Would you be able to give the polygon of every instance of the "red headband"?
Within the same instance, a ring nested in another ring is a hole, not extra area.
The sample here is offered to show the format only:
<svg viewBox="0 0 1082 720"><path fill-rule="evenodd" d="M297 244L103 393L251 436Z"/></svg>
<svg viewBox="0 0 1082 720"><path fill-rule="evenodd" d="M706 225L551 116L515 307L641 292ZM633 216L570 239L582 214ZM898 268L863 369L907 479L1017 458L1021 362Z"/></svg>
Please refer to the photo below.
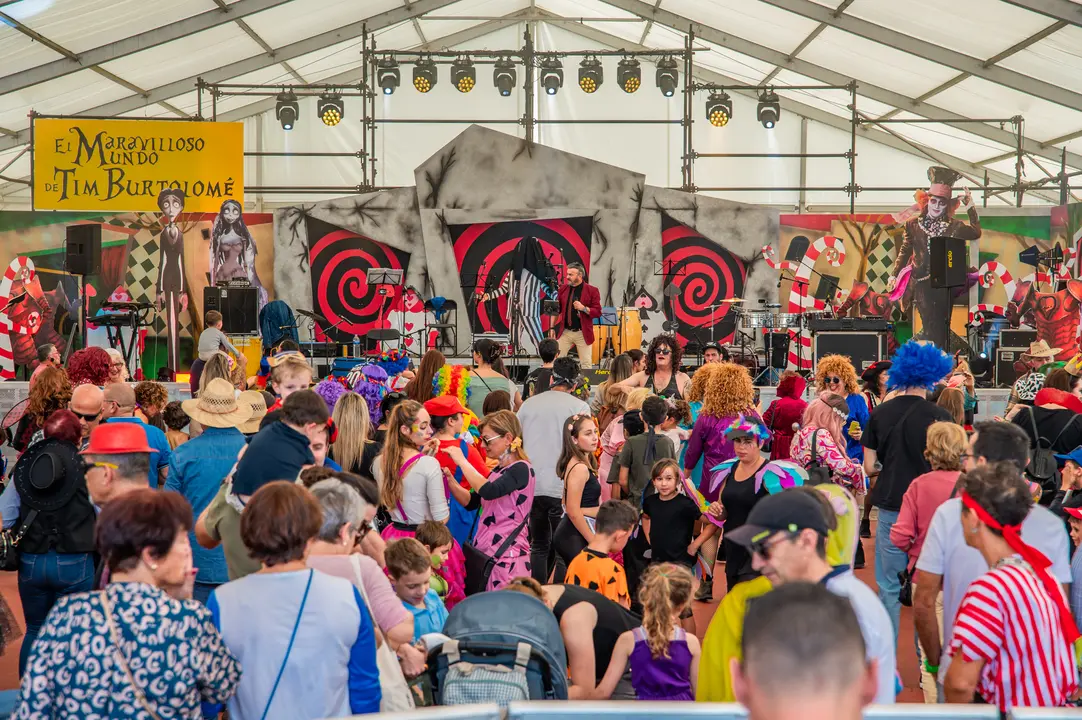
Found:
<svg viewBox="0 0 1082 720"><path fill-rule="evenodd" d="M1056 604L1059 612L1061 626L1068 642L1074 642L1080 634L1059 584L1049 571L1052 562L1041 552L1023 541L1020 534L1021 525L1002 525L997 521L967 493L963 492L960 495L963 505L974 512L982 523L994 530L1001 532L1008 545L1021 556L1033 569L1048 593Z"/></svg>
<svg viewBox="0 0 1082 720"><path fill-rule="evenodd" d="M338 435L338 431L337 427L332 418L328 418L326 425L328 432L328 444L333 444L336 442Z"/></svg>

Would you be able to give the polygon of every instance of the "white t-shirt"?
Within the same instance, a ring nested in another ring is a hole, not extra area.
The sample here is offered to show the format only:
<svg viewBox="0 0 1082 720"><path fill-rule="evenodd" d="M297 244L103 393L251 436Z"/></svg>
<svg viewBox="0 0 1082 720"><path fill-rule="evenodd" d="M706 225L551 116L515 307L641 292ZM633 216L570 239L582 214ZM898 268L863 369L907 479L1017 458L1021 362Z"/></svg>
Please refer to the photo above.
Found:
<svg viewBox="0 0 1082 720"><path fill-rule="evenodd" d="M917 570L943 576L943 648L948 647L952 637L954 622L958 609L971 583L990 569L979 551L966 545L960 517L962 505L960 498L952 498L943 503L935 512L916 566ZM1069 584L1072 580L1068 555L1068 535L1064 522L1044 506L1034 506L1022 524L1022 539L1048 557L1052 563L1050 571L1058 582ZM944 653L940 665L940 680L944 677L950 660ZM919 574L915 582L920 583Z"/></svg>
<svg viewBox="0 0 1082 720"><path fill-rule="evenodd" d="M874 702L878 704L891 704L895 703L897 650L895 644L893 627L889 614L875 592L849 570L827 579L825 587L835 594L847 598L853 607L865 641L867 657L878 661L877 672L878 677L877 690Z"/></svg>
<svg viewBox="0 0 1082 720"><path fill-rule="evenodd" d="M555 390L549 390L528 398L519 409L517 415L523 428L523 445L533 467L536 480L535 495L559 498L563 497L563 482L555 471L563 446L564 420L576 414L591 414L588 404L569 393Z"/></svg>
<svg viewBox="0 0 1082 720"><path fill-rule="evenodd" d="M433 457L421 456L409 467L403 480L402 497L399 504L405 512L405 518L399 507L387 508L393 521L416 525L429 520L444 521L449 517L449 508L445 490L443 474L438 461ZM378 487L382 488L382 462L374 462L373 467L373 475Z"/></svg>

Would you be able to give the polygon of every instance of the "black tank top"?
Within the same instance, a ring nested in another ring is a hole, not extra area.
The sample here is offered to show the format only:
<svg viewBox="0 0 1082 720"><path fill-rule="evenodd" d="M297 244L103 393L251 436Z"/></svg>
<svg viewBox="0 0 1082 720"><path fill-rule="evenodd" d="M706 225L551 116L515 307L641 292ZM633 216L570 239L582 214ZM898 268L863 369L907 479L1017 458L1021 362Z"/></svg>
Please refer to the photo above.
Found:
<svg viewBox="0 0 1082 720"><path fill-rule="evenodd" d="M563 594L552 609L558 623L569 608L583 602L591 604L597 612L597 623L593 631L593 641L595 653L595 682L600 682L608 668L617 639L622 633L635 628L641 624L641 619L613 601L595 591L575 585L565 585Z"/></svg>
<svg viewBox="0 0 1082 720"><path fill-rule="evenodd" d="M583 487L580 503L580 508L595 508L600 506L601 492L601 487L597 473L591 469L587 480ZM566 489L565 491L564 500L566 504Z"/></svg>
<svg viewBox="0 0 1082 720"><path fill-rule="evenodd" d="M677 400L683 399L677 383L677 372L674 370L671 375L670 380L664 389L660 390L655 390L654 379L653 375L647 377L646 387L651 390L657 395L661 397Z"/></svg>

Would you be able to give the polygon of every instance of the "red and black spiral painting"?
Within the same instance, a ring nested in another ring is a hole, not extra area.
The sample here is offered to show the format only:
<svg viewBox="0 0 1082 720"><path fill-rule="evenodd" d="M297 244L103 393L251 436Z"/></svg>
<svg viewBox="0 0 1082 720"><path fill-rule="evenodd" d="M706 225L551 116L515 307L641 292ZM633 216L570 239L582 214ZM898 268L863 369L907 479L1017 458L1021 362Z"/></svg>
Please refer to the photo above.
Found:
<svg viewBox="0 0 1082 720"><path fill-rule="evenodd" d="M314 310L334 324L342 321L335 329L321 328L329 339L338 342L349 342L353 336L364 337L369 330L388 327L388 309L392 307L402 290L401 286L390 288L386 296L380 295L376 286L368 285L365 272L372 267L408 270L411 255L380 242L310 217L306 219Z"/></svg>
<svg viewBox="0 0 1082 720"><path fill-rule="evenodd" d="M678 323L676 332L682 343L694 340L705 343L711 339L711 306L718 305L720 300L743 296L747 269L744 261L713 241L662 213L662 261L665 273L665 285L674 284L679 292L664 297L665 313L669 320ZM713 309L713 339L718 342L728 342L734 333L736 321L729 303Z"/></svg>
<svg viewBox="0 0 1082 720"><path fill-rule="evenodd" d="M591 251L592 217L585 217L450 225L449 230L464 297L469 300L486 292L493 293L500 289L511 269L515 251L522 239L533 236L539 240L544 254L553 265L559 284L563 283L567 264L577 262L583 264L589 274ZM473 332L508 333L509 304L512 298L504 295L488 301L476 303L476 314L471 307L469 314ZM547 330L549 320L546 316L542 322Z"/></svg>

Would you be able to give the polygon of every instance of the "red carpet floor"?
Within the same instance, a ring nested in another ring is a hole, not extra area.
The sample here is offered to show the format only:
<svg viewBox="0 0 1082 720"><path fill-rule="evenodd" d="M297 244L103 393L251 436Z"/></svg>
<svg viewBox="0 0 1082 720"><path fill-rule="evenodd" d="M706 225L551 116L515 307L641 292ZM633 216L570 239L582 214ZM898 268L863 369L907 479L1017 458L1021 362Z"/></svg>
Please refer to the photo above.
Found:
<svg viewBox="0 0 1082 720"><path fill-rule="evenodd" d="M903 608L901 618L901 640L899 644L898 665L905 690L898 697L899 702L923 702L923 696L919 687L919 670L912 639L914 631L912 613L909 608ZM0 690L18 688L18 656L22 638L13 642L0 659ZM16 573L3 571L0 575L0 592L22 624L22 609L18 594ZM696 603L694 607L698 633L701 638L717 605L717 601L711 603ZM874 556L873 540L864 539L864 543L868 564L865 569L857 571L857 575L871 587L875 587L873 566ZM718 573L714 593L716 599L724 595L724 573Z"/></svg>

